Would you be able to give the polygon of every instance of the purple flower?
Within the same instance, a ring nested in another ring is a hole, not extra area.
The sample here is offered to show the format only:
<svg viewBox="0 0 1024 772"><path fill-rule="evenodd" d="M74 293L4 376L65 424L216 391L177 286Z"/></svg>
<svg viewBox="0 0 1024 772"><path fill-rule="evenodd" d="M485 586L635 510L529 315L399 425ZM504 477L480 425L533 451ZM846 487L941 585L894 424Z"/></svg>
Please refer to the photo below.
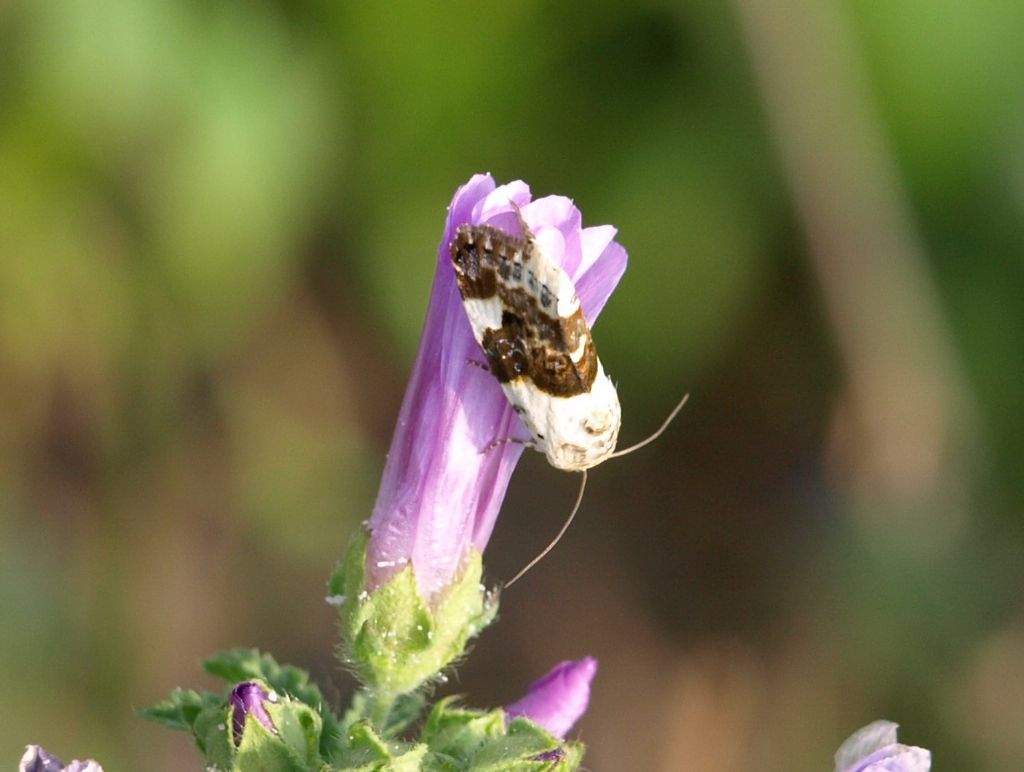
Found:
<svg viewBox="0 0 1024 772"><path fill-rule="evenodd" d="M590 656L577 661L563 661L542 678L530 685L527 695L504 710L509 717L523 716L540 725L557 737L564 737L586 710L590 696L590 684L596 672L598 662Z"/></svg>
<svg viewBox="0 0 1024 772"><path fill-rule="evenodd" d="M494 377L469 363L484 358L473 336L456 284L448 248L458 225L487 223L517 236L521 231L514 205L520 207L522 215L548 254L562 265L575 284L587 320L593 324L626 267L626 251L613 240L616 229L610 225L582 229L580 213L568 198L552 196L532 201L529 187L520 180L498 187L489 175L475 175L457 191L449 207L420 346L397 424L369 527L371 535L367 553L367 590L373 592L411 562L421 595L429 601L456 579L470 549L482 552L491 534L511 475L524 447L519 443L490 444L497 440L530 438Z"/></svg>
<svg viewBox="0 0 1024 772"><path fill-rule="evenodd" d="M260 684L255 682L245 682L238 685L232 690L230 701L232 708L232 733L235 746L240 746L246 723L247 717L251 716L255 718L271 733L276 735L277 731L263 703L276 701L276 697L264 690Z"/></svg>
<svg viewBox="0 0 1024 772"><path fill-rule="evenodd" d="M835 772L929 772L931 764L931 754L927 749L897 743L897 724L888 721L878 720L864 727L853 734L844 742L835 755Z"/></svg>
<svg viewBox="0 0 1024 772"><path fill-rule="evenodd" d="M83 761L75 760L66 766L57 758L38 745L28 745L18 767L19 772L103 772L101 766L95 761L91 760Z"/></svg>

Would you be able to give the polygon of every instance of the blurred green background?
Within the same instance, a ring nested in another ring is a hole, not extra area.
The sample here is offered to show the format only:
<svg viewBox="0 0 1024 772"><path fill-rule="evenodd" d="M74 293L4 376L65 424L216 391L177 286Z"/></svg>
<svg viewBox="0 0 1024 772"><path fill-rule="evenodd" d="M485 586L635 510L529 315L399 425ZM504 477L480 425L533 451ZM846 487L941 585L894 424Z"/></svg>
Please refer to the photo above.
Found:
<svg viewBox="0 0 1024 772"><path fill-rule="evenodd" d="M647 435L685 391L691 402L658 444L594 470L581 517L553 555L504 597L502 617L440 693L466 693L474 706L507 704L557 660L593 653L601 662L591 709L580 727L591 770L824 771L844 736L876 717L900 721L904 740L934 749L940 770L1019 770L1024 764L1024 258L1024 5L1017 0L758 0L570 4L531 2L390 3L11 0L0 2L0 360L0 766L13 767L25 742L39 742L64 758L95 756L113 770L199 768L189 741L134 717L176 686L210 686L197 661L230 645L258 646L313 672L339 706L354 686L330 655L336 632L323 584L352 531L369 514L422 321L446 206L455 188L479 170L575 198L588 224L615 223L632 264L597 328L600 353L622 396L626 444ZM577 481L526 454L486 557L492 582L509 577L545 543L569 510Z"/></svg>

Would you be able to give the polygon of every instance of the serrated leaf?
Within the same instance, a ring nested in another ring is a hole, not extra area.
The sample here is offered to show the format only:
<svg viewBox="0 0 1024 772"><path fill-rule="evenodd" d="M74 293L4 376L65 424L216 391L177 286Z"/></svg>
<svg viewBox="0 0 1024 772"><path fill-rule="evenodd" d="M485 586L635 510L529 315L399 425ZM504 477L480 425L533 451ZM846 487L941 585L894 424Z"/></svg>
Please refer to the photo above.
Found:
<svg viewBox="0 0 1024 772"><path fill-rule="evenodd" d="M419 772L428 749L425 745L386 740L379 736L368 721L359 721L350 728L348 743L349 747L341 757L338 766L346 772Z"/></svg>
<svg viewBox="0 0 1024 772"><path fill-rule="evenodd" d="M154 721L174 730L185 731L191 731L197 715L205 708L223 702L223 697L207 692L197 692L192 690L174 689L169 698L151 707L139 711L140 717Z"/></svg>
<svg viewBox="0 0 1024 772"><path fill-rule="evenodd" d="M392 707L385 724L382 734L386 737L396 737L406 730L420 718L426 705L426 697L417 691L399 696Z"/></svg>
<svg viewBox="0 0 1024 772"><path fill-rule="evenodd" d="M172 729L191 733L200 751L206 755L211 737L205 726L204 717L217 715L222 722L227 710L225 697L208 692L197 692L193 690L175 689L168 699L150 708L140 711L139 715L145 719L152 720Z"/></svg>
<svg viewBox="0 0 1024 772"><path fill-rule="evenodd" d="M561 744L558 740L533 723L523 719L515 719L509 723L507 732L484 743L473 757L469 769L475 772L511 772L515 770L528 770L553 769L549 761L538 761L537 757L559 750Z"/></svg>
<svg viewBox="0 0 1024 772"><path fill-rule="evenodd" d="M456 707L454 698L446 698L435 705L424 727L422 738L432 752L440 757L454 760L463 769L487 743L505 735L505 713L500 709L487 712Z"/></svg>

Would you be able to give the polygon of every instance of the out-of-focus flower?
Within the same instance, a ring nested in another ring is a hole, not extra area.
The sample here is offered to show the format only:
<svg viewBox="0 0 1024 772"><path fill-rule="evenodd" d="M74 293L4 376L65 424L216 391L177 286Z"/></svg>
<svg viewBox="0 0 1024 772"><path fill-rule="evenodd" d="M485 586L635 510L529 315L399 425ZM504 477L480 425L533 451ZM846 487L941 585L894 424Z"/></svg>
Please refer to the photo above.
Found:
<svg viewBox="0 0 1024 772"><path fill-rule="evenodd" d="M897 742L897 734L898 724L880 719L864 727L853 734L844 742L835 755L835 772L929 772L931 765L931 755L928 750L918 747L905 745Z"/></svg>
<svg viewBox="0 0 1024 772"><path fill-rule="evenodd" d="M460 224L486 224L515 235L521 235L520 214L548 256L560 264L574 282L586 319L593 323L626 268L626 251L614 241L613 226L582 228L581 215L569 199L555 195L533 201L528 186L519 180L499 187L489 175L476 175L457 191L449 207L420 346L401 409L374 510L367 528L329 584L329 598L341 608L346 660L378 695L394 695L409 691L440 672L493 617L496 603L481 584L482 557L523 445L502 440L530 438L495 378L472 364L484 356L474 338L455 279L449 248Z"/></svg>
<svg viewBox="0 0 1024 772"><path fill-rule="evenodd" d="M514 235L522 233L515 206L549 256L564 268L574 282L588 323L594 322L626 268L626 251L613 240L616 230L608 225L583 229L580 211L566 197L550 196L532 201L529 188L521 180L498 187L489 175L476 175L457 191L449 207L419 351L405 395L370 525L372 534L367 555L367 590L379 586L411 562L421 592L428 600L455 580L470 549L482 552L492 532L510 477L524 447L518 443L491 444L496 440L529 437L496 380L468 362L481 360L482 353L472 334L454 276L449 248L458 226L488 224Z"/></svg>
<svg viewBox="0 0 1024 772"><path fill-rule="evenodd" d="M276 734L277 730L266 709L264 703L277 701L275 696L265 690L257 682L243 682L235 687L231 693L230 701L232 708L232 732L233 740L236 746L241 743L247 719L251 716L270 732Z"/></svg>
<svg viewBox="0 0 1024 772"><path fill-rule="evenodd" d="M66 766L57 758L38 745L28 745L18 767L19 772L103 772L102 768L96 761L90 760L83 761L75 760Z"/></svg>
<svg viewBox="0 0 1024 772"><path fill-rule="evenodd" d="M508 717L524 716L559 738L564 736L586 711L590 697L590 685L597 668L597 661L590 656L577 661L563 661L542 678L530 685L526 696L505 708Z"/></svg>

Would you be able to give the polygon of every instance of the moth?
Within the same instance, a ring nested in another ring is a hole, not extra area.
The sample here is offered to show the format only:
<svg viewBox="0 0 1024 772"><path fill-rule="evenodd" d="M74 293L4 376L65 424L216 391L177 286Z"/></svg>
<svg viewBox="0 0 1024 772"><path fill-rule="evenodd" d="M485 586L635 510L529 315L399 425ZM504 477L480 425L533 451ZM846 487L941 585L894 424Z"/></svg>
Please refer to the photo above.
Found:
<svg viewBox="0 0 1024 772"><path fill-rule="evenodd" d="M451 256L461 297L472 331L485 356L489 368L532 437L531 445L546 456L550 464L561 470L584 471L613 456L621 423L621 410L617 392L598 358L590 329L570 276L550 257L544 253L520 215L521 238L488 225L459 225L451 245Z"/></svg>

